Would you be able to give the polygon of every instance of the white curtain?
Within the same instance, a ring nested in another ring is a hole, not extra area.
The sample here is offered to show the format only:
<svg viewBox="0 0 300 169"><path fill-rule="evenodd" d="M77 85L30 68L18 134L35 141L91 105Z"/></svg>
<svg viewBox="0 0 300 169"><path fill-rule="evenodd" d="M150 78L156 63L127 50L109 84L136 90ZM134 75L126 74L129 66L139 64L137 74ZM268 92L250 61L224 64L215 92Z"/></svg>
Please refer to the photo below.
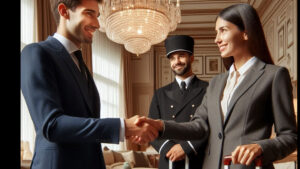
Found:
<svg viewBox="0 0 300 169"><path fill-rule="evenodd" d="M97 31L94 33L94 37L92 45L92 58L93 76L100 96L101 108L100 118L114 117L119 118L117 117L125 118L124 96L123 77L123 69L122 58L121 45L115 43L109 40L104 33ZM125 150L125 143L120 141L120 144L102 144L102 148L106 145L109 149L118 150Z"/></svg>
<svg viewBox="0 0 300 169"><path fill-rule="evenodd" d="M21 44L20 49L21 51L24 47L24 46L34 42L37 42L36 27L36 14L35 16L36 8L36 0L21 0ZM32 121L25 101L22 92L21 93L21 111L20 109L21 117L21 141L28 142L29 142L29 146L31 153L32 153L33 153L34 149L35 136L36 136ZM25 159L32 159L32 154L25 157Z"/></svg>

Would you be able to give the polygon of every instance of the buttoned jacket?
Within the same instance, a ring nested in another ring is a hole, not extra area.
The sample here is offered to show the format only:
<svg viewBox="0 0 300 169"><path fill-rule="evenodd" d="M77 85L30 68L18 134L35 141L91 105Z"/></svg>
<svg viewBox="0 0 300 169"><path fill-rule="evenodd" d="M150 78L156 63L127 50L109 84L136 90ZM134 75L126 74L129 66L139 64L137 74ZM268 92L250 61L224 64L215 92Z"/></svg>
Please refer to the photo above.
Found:
<svg viewBox="0 0 300 169"><path fill-rule="evenodd" d="M250 68L250 71L235 91L229 104L227 113L224 120L222 119L220 102L228 76L228 72L218 75L211 80L206 93L201 104L197 109L194 117L191 122L183 123L173 123L169 121L165 121L165 131L160 138L177 139L206 139L205 135L209 133L208 140L208 144L205 151L205 156L203 164L203 169L223 169L223 157L232 153L238 145L257 143L262 147L263 169L273 169L274 167L272 163L285 157L294 151L297 147L297 130L292 98L293 100L291 80L287 69L279 66L267 64L259 60ZM255 169L253 165L249 166L241 165L233 165L230 169ZM275 139L270 139L273 124L276 135Z"/></svg>
<svg viewBox="0 0 300 169"><path fill-rule="evenodd" d="M177 122L185 122L190 121L193 117L196 109L200 104L205 93L208 83L199 79L195 76L191 81L187 89L187 94L183 95L182 91L180 89L179 85L176 80L168 85L161 88L156 91L153 97L151 104L149 113L149 117L156 119L170 120ZM168 151L176 144L180 144L183 149L188 156L190 161L190 169L198 169L202 164L204 148L205 144L201 141L193 140L189 142L193 145L193 149L186 140L181 141L179 140L170 140L166 143L166 139L158 139L150 143L158 151L161 149L159 165L159 168L162 169L168 168L168 160L165 156ZM179 161L181 162L176 162L172 165L176 166L184 166L184 160Z"/></svg>

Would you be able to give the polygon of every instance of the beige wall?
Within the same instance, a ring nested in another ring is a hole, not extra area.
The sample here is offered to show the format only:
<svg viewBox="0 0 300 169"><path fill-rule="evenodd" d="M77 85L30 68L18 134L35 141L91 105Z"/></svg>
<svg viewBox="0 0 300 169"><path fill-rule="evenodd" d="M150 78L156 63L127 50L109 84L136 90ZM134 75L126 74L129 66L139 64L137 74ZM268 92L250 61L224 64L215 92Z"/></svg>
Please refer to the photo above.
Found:
<svg viewBox="0 0 300 169"><path fill-rule="evenodd" d="M135 115L136 114L146 116L148 115L148 111L150 104L154 91L154 61L153 50L151 50L151 51L138 57L132 54L131 57L131 62L132 82L133 110Z"/></svg>

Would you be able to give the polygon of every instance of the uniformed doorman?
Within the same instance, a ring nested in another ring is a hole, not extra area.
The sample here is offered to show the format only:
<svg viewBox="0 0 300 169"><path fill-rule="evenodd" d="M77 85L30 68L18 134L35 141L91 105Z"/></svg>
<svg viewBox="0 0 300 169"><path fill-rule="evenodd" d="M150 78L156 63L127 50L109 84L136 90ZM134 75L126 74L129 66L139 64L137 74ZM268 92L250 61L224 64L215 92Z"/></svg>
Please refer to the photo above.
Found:
<svg viewBox="0 0 300 169"><path fill-rule="evenodd" d="M167 38L165 42L166 56L169 59L171 68L175 75L175 80L171 83L155 91L151 104L148 116L154 119L173 120L177 122L186 122L191 120L197 107L201 104L202 99L206 91L208 83L197 78L195 74L192 71L192 63L194 60L194 40L192 37L184 35L175 35ZM205 143L195 140L191 141L187 140L184 141L174 140L157 139L150 143L160 154L159 165L159 169L169 169L169 160L171 160L173 169L181 169L185 168L186 157L188 157L189 165L189 169L201 169L204 152Z"/></svg>

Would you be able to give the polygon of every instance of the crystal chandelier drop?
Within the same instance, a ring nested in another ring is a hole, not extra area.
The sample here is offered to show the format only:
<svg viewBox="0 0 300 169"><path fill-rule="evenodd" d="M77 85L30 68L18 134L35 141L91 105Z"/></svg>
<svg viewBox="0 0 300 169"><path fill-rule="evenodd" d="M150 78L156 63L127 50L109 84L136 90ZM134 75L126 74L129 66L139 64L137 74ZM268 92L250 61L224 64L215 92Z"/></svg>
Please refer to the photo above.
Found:
<svg viewBox="0 0 300 169"><path fill-rule="evenodd" d="M176 3L171 0L104 0L100 6L99 4L100 12L99 22L100 24L100 32L106 32L107 37L113 41L120 44L124 44L126 50L137 55L142 54L150 50L151 45L159 43L166 39L168 33L175 30L177 26L177 24L181 22L181 13L180 9L179 0Z"/></svg>

